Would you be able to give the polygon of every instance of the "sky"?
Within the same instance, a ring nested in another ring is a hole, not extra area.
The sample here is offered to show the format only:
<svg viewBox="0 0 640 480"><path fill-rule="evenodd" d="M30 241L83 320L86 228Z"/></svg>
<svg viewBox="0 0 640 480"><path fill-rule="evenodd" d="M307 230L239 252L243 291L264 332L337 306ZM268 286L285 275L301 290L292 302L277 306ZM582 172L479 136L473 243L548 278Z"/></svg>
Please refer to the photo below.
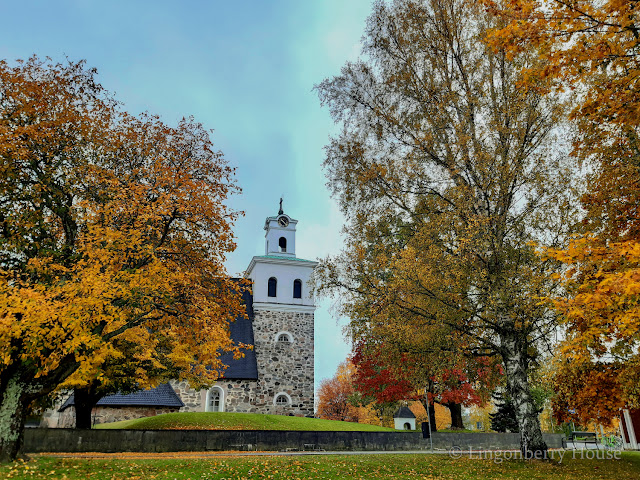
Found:
<svg viewBox="0 0 640 480"><path fill-rule="evenodd" d="M372 0L199 0L166 1L0 0L4 20L0 35L0 58L10 62L36 55L57 61L86 59L88 67L97 67L99 82L122 102L125 110L135 115L145 111L160 115L165 122L174 126L182 117L192 115L208 129L214 129L213 141L236 171L242 194L231 198L228 205L246 213L235 225L237 248L229 257L226 265L230 274L237 275L245 270L252 256L264 254L264 218L277 213L280 196L284 196L284 211L297 221L296 256L314 260L340 251L343 218L326 187L322 164L330 134L336 131L327 109L322 108L313 87L325 78L339 74L341 65L358 57L366 20L372 8ZM319 299L315 317L315 382L332 377L338 365L351 351L341 332L346 320L333 317L330 299Z"/></svg>

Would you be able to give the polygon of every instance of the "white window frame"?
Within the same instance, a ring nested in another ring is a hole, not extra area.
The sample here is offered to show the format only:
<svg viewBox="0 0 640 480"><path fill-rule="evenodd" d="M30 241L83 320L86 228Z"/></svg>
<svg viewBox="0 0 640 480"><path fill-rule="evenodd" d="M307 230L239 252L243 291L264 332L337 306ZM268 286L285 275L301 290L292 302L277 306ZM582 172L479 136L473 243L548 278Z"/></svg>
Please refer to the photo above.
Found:
<svg viewBox="0 0 640 480"><path fill-rule="evenodd" d="M274 343L277 345L293 344L294 340L293 336L290 332L286 331L279 331L274 337ZM283 335L287 336L288 340L288 342L280 342L279 339L281 335Z"/></svg>
<svg viewBox="0 0 640 480"><path fill-rule="evenodd" d="M273 401L273 405L277 407L282 407L286 406L289 407L292 405L292 401L290 395L284 392L279 392L275 395L274 396ZM285 396L287 399L287 404L285 405L276 403L277 399L281 396Z"/></svg>
<svg viewBox="0 0 640 480"><path fill-rule="evenodd" d="M225 392L221 387L216 385L207 391L205 407L205 412L213 412L210 402L211 402L211 395L213 391L218 391L220 398L220 408L218 412L225 412Z"/></svg>

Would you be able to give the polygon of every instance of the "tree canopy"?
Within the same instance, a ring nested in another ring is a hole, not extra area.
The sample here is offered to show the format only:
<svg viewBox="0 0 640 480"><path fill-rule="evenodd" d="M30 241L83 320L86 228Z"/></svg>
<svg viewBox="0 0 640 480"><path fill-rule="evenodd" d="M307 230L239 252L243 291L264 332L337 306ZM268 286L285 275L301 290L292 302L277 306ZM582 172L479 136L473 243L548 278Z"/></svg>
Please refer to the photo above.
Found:
<svg viewBox="0 0 640 480"><path fill-rule="evenodd" d="M140 362L135 376L142 386L148 383L143 363L156 369L177 368L184 375L206 382L216 379L223 367L218 358L221 351L240 351L229 339L228 323L242 311L240 285L227 277L223 264L226 254L235 248L231 227L238 214L225 205L226 198L239 190L234 181L234 172L211 142L208 131L192 119L185 119L172 128L150 113L135 117L123 112L115 99L98 84L95 69L87 69L83 61L58 64L34 58L14 64L0 63L0 460L15 458L20 449L25 416L32 402L62 385L78 385L105 374L102 367L107 360L123 358L116 342L126 342L137 347L129 352Z"/></svg>
<svg viewBox="0 0 640 480"><path fill-rule="evenodd" d="M503 20L503 24L491 33L491 43L514 53L524 50L534 51L545 60L543 68L531 69L526 73L529 85L540 78L547 78L551 86L570 94L574 105L571 117L577 128L573 154L577 162L587 166L587 189L581 200L584 212L580 235L563 248L546 251L549 256L565 263L566 269L562 278L566 288L565 294L555 300L555 306L563 315L567 329L567 337L560 350L564 360L558 361L556 412L560 418L567 419L569 409L584 423L591 420L607 423L618 414L618 408L640 406L638 369L640 337L637 307L639 288L640 216L638 211L640 186L640 126L638 81L640 69L639 3L634 1L605 0L549 1L518 0L510 2L487 2Z"/></svg>
<svg viewBox="0 0 640 480"><path fill-rule="evenodd" d="M555 135L563 113L562 104L552 95L544 96L534 88L521 88L522 69L536 66L539 59L527 52L512 53L489 47L484 40L500 20L473 0L403 1L376 4L366 27L362 59L345 65L340 74L317 85L320 98L343 129L327 146L325 165L329 184L347 219L346 246L340 255L325 260L319 271L321 291L340 292L342 309L353 324L392 315L420 317L423 326L413 325L418 331L441 325L463 337L467 355L499 357L504 366L508 391L515 405L524 455L546 451L528 381L540 348L555 328L555 313L539 301L556 287L549 277L558 264L536 256L533 242L551 246L561 245L573 215L572 176L561 143Z"/></svg>

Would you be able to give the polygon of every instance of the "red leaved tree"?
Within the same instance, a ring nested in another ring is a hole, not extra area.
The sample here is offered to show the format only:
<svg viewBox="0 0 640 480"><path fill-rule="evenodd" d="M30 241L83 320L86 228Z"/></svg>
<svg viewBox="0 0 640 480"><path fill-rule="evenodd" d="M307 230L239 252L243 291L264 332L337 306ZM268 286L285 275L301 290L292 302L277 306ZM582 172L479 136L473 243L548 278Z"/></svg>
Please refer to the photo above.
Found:
<svg viewBox="0 0 640 480"><path fill-rule="evenodd" d="M485 357L471 358L455 354L451 351L403 352L399 342L392 345L385 343L370 345L364 340L356 344L352 360L357 369L354 380L358 393L380 404L395 402L402 400L419 400L428 411L432 430L436 431L434 403L439 403L450 410L452 428L464 428L462 420L462 406L481 405L487 401L491 392L499 382L502 372L500 365L492 359Z"/></svg>

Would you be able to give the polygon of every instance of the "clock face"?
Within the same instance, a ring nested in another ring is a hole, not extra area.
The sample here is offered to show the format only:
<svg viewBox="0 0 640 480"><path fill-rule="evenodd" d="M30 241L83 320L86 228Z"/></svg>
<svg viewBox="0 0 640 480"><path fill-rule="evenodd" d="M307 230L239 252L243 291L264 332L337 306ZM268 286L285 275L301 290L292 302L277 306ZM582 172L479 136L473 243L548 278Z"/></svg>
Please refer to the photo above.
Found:
<svg viewBox="0 0 640 480"><path fill-rule="evenodd" d="M287 227L289 224L289 220L286 216L282 216L278 218L278 224L283 227Z"/></svg>

